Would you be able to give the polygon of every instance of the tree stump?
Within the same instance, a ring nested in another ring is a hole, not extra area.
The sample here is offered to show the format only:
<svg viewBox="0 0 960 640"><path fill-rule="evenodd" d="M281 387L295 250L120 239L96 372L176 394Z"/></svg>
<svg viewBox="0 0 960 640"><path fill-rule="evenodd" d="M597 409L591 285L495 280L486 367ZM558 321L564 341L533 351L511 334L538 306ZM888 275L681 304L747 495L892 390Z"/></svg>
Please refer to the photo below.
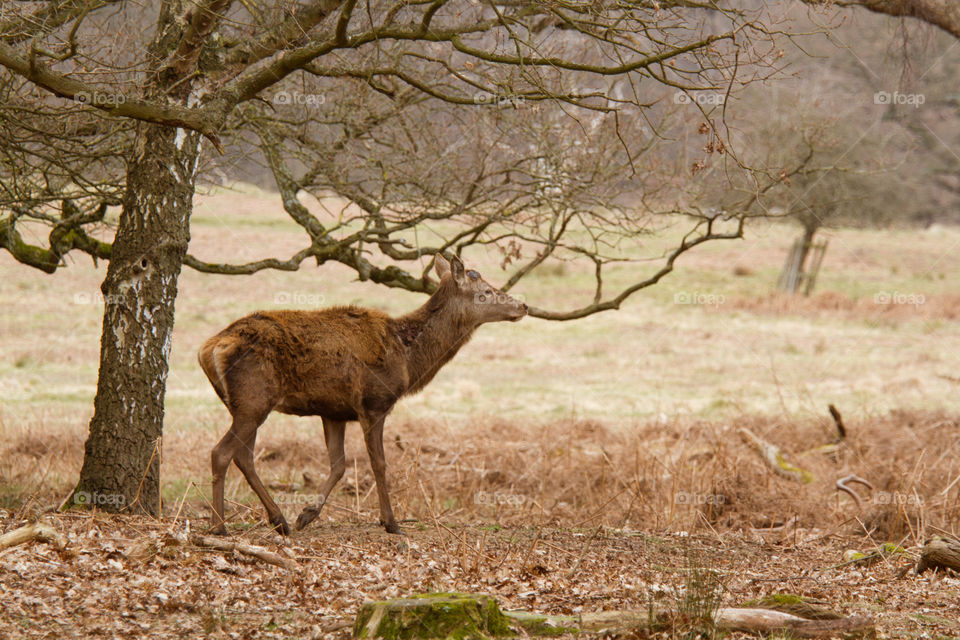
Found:
<svg viewBox="0 0 960 640"><path fill-rule="evenodd" d="M382 638L386 640L410 640L454 637L462 639L486 640L490 637L512 635L508 620L500 610L495 599L491 596L456 593L421 594L408 598L363 603L358 613L353 630L355 638Z"/></svg>

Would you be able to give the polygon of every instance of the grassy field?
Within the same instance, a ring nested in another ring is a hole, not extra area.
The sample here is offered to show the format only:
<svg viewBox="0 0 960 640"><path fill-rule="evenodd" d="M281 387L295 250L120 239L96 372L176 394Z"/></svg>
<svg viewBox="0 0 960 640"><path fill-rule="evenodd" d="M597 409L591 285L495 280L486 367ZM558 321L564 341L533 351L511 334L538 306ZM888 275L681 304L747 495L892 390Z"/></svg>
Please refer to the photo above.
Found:
<svg viewBox="0 0 960 640"><path fill-rule="evenodd" d="M960 229L940 229L934 232L838 230L824 233L831 242L815 297L793 301L773 294L775 279L796 230L783 224L748 229L747 239L703 246L680 260L678 270L659 285L640 292L619 310L564 324L528 318L523 323L485 326L428 389L398 406L399 415L443 417L452 420L481 415L539 418L578 416L614 421L682 416L728 418L743 413L777 414L791 417L820 415L831 401L853 415L870 415L896 408L959 408L956 379L960 341L954 322L960 314ZM1 255L3 332L0 338L0 382L6 428L42 424L55 429L86 424L95 387L102 305L97 295L104 271L82 257L53 277L24 268ZM209 276L186 269L182 277L168 391L169 429L221 428L205 421L220 405L194 359L198 344L237 317L258 309L356 303L401 313L422 303L423 297L356 281L353 272L333 264L319 268L306 264L299 272L264 272L251 276ZM200 197L193 227L192 253L202 259L236 261L288 255L302 246L303 236L269 195L253 191ZM556 309L579 305L590 297L589 271L556 264L545 276L534 275L516 288L532 306ZM466 255L493 283L502 280L497 255ZM609 288L651 268L642 266L611 273ZM896 302L876 303L886 295Z"/></svg>
<svg viewBox="0 0 960 640"><path fill-rule="evenodd" d="M684 535L710 547L714 564L737 576L726 599L742 600L769 592L777 579L837 564L842 549L894 542L915 550L927 535L960 529L960 289L960 230L832 230L816 295L793 299L773 293L776 276L797 230L781 223L748 227L746 239L701 247L679 261L677 271L615 311L567 324L533 319L484 327L423 393L402 401L387 424L387 454L395 504L412 543L403 553L375 530L376 497L356 426L348 430L348 473L318 523L291 543L293 554L313 572L296 605L328 618L332 627L279 617L269 606L255 616L234 615L238 606L191 589L200 606L170 609L163 633L274 632L339 635L360 599L394 594L397 589L491 589L519 607L527 597L551 612L601 607L614 589L617 604L643 607L652 583L683 590L681 578L642 563L670 564L683 556ZM35 272L0 254L0 529L5 530L56 505L76 480L95 390L102 304L97 295L105 269L79 256L53 277ZM304 265L300 271L228 277L183 272L167 397L162 488L167 518L153 523L77 515L59 516L58 524L79 539L113 540L118 549L138 536L203 527L210 487L209 450L228 426L228 416L195 361L199 345L234 319L255 310L354 303L400 313L423 303L423 297L359 282L345 267ZM959 634L960 582L948 578L925 606L921 578L895 578L908 557L882 564L882 571L852 570L784 583L793 591L828 598L846 611L881 611L881 630L896 637ZM198 197L190 251L202 260L235 262L294 253L305 240L271 195L246 188ZM293 519L327 469L319 420L272 415L259 433L257 467L288 516ZM517 287L531 306L555 309L576 307L592 295L589 270L557 263ZM20 622L0 618L0 634L109 635L117 629L96 631L62 592L66 623L19 598ZM262 509L238 473L231 471L226 484L233 530L271 544L285 544L263 528ZM808 486L772 474L737 433L742 426L773 442L815 478ZM133 572L156 590L169 570L186 582L217 568L211 559L178 557L175 568L142 567ZM862 510L833 489L836 479L851 472L869 479L876 489ZM247 567L227 577L226 593L242 597L246 576L265 590L271 571ZM497 255L477 253L464 258L495 284L505 279ZM832 403L842 411L851 432L846 444L824 455L836 432L825 408ZM655 268L649 263L609 274L611 289ZM147 625L131 591L116 594L117 607ZM394 580L393 557L433 569ZM567 571L593 534L596 547L583 552L583 580ZM112 574L92 560L84 579L110 582ZM6 569L34 556L21 548L0 559ZM325 587L335 565L354 582ZM56 583L54 560L34 575ZM879 581L868 595L856 586L867 577ZM111 553L104 542L83 559ZM0 590L11 576L0 569ZM645 251L661 250L653 238Z"/></svg>

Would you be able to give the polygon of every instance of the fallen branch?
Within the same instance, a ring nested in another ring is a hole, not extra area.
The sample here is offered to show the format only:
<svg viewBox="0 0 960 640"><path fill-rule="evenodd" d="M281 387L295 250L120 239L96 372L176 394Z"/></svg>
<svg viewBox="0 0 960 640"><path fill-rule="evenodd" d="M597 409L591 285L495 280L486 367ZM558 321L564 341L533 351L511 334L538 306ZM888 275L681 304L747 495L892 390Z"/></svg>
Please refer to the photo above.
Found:
<svg viewBox="0 0 960 640"><path fill-rule="evenodd" d="M839 491L845 492L853 498L858 508L862 508L862 501L858 493L852 488L848 486L848 483L858 483L868 488L872 491L873 487L870 482L858 476L852 474L837 480L835 487Z"/></svg>
<svg viewBox="0 0 960 640"><path fill-rule="evenodd" d="M844 550L841 563L828 567L823 570L833 570L852 565L870 566L884 559L907 553L904 548L893 543L884 543L871 552L866 553L853 549Z"/></svg>
<svg viewBox="0 0 960 640"><path fill-rule="evenodd" d="M793 517L779 525L775 524L765 527L758 527L750 526L751 531L756 534L764 534L784 531L793 527L799 522L798 516L794 515Z"/></svg>
<svg viewBox="0 0 960 640"><path fill-rule="evenodd" d="M4 534L0 536L0 550L2 550L28 542L35 540L52 544L59 550L63 550L67 546L68 542L67 538L50 525L38 522L34 522Z"/></svg>
<svg viewBox="0 0 960 640"><path fill-rule="evenodd" d="M960 572L960 541L940 537L936 537L925 544L920 553L920 558L916 567L916 573L920 574L929 569L950 569Z"/></svg>
<svg viewBox="0 0 960 640"><path fill-rule="evenodd" d="M787 613L766 609L721 608L717 611L714 618L714 625L721 630L764 634L788 632L794 636L804 638L872 638L877 635L871 616L853 616L832 620L809 620Z"/></svg>
<svg viewBox="0 0 960 640"><path fill-rule="evenodd" d="M259 559L264 562L292 571L298 568L297 564L291 559L285 558L262 547L239 542L234 542L210 536L194 536L190 541L197 546L227 552L236 552Z"/></svg>
<svg viewBox="0 0 960 640"><path fill-rule="evenodd" d="M780 475L793 480L804 483L811 483L814 478L812 473L790 464L776 446L762 439L746 428L740 428L739 432L744 440L758 452L765 463L773 470Z"/></svg>
<svg viewBox="0 0 960 640"><path fill-rule="evenodd" d="M828 409L835 423L838 433L838 440L842 440L846 438L847 432L841 415L838 409L832 404L828 405Z"/></svg>

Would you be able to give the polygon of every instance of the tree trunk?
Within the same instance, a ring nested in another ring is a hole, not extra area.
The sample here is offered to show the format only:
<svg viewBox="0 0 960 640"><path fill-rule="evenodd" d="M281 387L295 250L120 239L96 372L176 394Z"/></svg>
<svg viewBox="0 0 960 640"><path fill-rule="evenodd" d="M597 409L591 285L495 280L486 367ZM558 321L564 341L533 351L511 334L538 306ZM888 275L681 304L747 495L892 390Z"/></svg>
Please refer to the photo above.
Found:
<svg viewBox="0 0 960 640"><path fill-rule="evenodd" d="M173 327L177 282L189 239L189 226L200 140L196 133L155 125L141 125L136 145L127 167L126 191L106 277L101 287L104 300L100 363L94 415L90 423L83 467L72 501L115 512L124 511L156 515L160 513L159 476L165 389Z"/></svg>
<svg viewBox="0 0 960 640"><path fill-rule="evenodd" d="M804 222L803 236L794 243L792 247L778 281L778 288L791 293L796 293L803 284L806 273L805 265L813 243L813 239L819 227L817 223Z"/></svg>
<svg viewBox="0 0 960 640"><path fill-rule="evenodd" d="M805 224L803 234L800 240L800 253L798 261L799 269L799 274L801 278L806 271L806 263L813 243L813 239L819 226L815 224Z"/></svg>

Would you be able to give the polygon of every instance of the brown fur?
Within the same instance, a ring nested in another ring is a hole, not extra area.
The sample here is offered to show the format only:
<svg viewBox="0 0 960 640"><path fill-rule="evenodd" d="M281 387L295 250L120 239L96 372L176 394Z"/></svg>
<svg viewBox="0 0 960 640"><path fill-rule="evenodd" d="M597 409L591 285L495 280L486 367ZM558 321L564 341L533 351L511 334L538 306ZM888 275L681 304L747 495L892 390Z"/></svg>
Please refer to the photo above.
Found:
<svg viewBox="0 0 960 640"><path fill-rule="evenodd" d="M285 534L290 529L253 468L253 452L257 429L271 411L322 418L331 469L318 503L303 510L296 525L301 529L318 515L326 498L344 471L343 439L346 421L360 421L376 480L383 524L389 532L400 533L389 502L382 442L383 420L401 396L421 390L469 339L480 323L501 320L518 320L526 314L526 306L490 286L475 272L467 272L457 257L451 264L438 255L436 268L442 279L437 290L424 306L397 319L375 310L351 306L312 311L279 311L257 312L240 319L204 343L199 352L200 365L233 417L232 427L212 451L214 530L225 533L223 514L223 483L227 466L234 461L265 506L271 523Z"/></svg>

